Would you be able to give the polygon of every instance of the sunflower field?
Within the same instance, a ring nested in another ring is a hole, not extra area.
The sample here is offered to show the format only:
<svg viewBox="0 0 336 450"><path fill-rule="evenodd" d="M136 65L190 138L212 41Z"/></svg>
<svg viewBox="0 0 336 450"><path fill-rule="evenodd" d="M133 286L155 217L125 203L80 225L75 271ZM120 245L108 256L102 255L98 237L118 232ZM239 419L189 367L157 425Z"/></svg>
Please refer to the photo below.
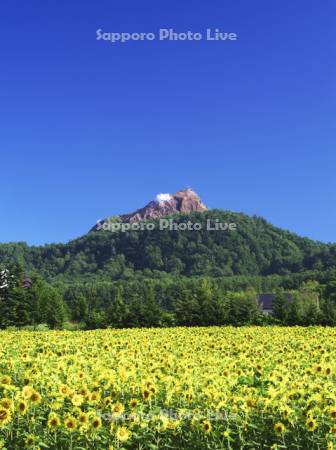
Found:
<svg viewBox="0 0 336 450"><path fill-rule="evenodd" d="M189 328L40 332L18 331L0 331L0 449L14 450L19 449L145 449L303 449L307 450L336 448L336 329L317 327L301 328L261 327L214 327L210 328Z"/></svg>

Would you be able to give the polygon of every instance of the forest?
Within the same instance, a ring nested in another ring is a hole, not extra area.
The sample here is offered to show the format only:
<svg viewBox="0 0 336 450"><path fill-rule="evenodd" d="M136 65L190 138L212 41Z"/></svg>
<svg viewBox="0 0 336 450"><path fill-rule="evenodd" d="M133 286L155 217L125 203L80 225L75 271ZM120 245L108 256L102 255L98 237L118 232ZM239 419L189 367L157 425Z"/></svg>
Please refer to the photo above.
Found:
<svg viewBox="0 0 336 450"><path fill-rule="evenodd" d="M201 229L180 231L155 228L114 232L103 230L93 231L66 244L53 244L37 247L22 243L0 244L0 271L9 270L13 277L7 287L0 289L0 327L46 325L51 328L73 327L88 328L193 325L251 324L278 323L287 324L334 324L336 297L336 246L313 241L275 227L262 218L218 210L179 215L171 217L177 224L188 221L202 223ZM277 293L277 304L272 317L264 317L258 299L259 293ZM236 224L236 230L207 230L206 223L210 221ZM20 282L26 275L32 279L32 289L24 289ZM290 293L293 299L290 305L286 305L285 292Z"/></svg>

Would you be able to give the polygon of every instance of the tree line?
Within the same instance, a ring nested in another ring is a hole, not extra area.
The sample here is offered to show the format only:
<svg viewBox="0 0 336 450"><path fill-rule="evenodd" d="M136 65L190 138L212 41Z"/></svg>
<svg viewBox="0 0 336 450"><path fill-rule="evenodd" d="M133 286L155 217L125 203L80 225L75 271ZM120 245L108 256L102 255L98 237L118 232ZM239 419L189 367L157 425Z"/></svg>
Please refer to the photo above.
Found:
<svg viewBox="0 0 336 450"><path fill-rule="evenodd" d="M32 326L40 324L45 324L51 328L62 328L67 317L67 307L61 294L58 289L45 282L40 276L36 275L32 276L32 283L30 288L25 288L23 284L24 275L23 270L19 265L13 265L0 269L0 328L19 327Z"/></svg>
<svg viewBox="0 0 336 450"><path fill-rule="evenodd" d="M22 282L24 275L23 269L17 264L0 269L0 328L17 327L35 327L43 323L50 328L90 329L111 327L116 328L177 326L194 326L264 324L303 325L336 325L336 277L326 280L323 285L317 281L303 281L294 289L288 289L278 284L273 306L274 314L270 316L263 315L258 299L258 290L252 283L248 284L246 279L241 279L239 284L229 284L220 278L196 277L191 278L177 277L150 279L145 278L107 282L68 283L58 282L51 285L35 274L31 275L32 286L26 289Z"/></svg>

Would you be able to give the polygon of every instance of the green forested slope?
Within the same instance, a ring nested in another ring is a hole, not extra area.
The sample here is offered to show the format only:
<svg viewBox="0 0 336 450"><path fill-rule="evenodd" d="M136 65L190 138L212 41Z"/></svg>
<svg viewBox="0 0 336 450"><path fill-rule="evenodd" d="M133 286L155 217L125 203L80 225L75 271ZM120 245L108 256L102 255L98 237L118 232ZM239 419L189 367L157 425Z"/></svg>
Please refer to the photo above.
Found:
<svg viewBox="0 0 336 450"><path fill-rule="evenodd" d="M210 210L202 213L182 214L173 217L174 222L179 223L190 221L194 223L201 223L202 229L198 231L173 231L160 229L124 232L97 231L65 244L53 244L41 247L29 247L24 243L0 244L0 262L4 264L8 261L18 260L28 271L37 271L47 279L80 279L93 277L97 279L115 280L132 277L136 274L149 277L167 273L174 275L219 277L237 275L269 275L274 274L283 275L313 270L320 271L336 266L336 246L332 244L324 244L307 239L273 226L263 219L242 214L216 210ZM213 222L217 220L222 223L236 223L237 231L207 231L206 224L208 219Z"/></svg>

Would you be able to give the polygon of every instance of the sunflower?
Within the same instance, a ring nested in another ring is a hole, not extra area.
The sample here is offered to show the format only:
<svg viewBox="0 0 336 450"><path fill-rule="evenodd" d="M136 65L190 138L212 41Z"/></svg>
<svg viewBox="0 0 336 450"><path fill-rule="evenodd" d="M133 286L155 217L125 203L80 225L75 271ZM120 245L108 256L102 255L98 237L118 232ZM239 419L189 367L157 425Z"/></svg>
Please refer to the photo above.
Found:
<svg viewBox="0 0 336 450"><path fill-rule="evenodd" d="M5 375L1 377L0 380L0 384L5 385L10 385L11 383L11 377L9 376Z"/></svg>
<svg viewBox="0 0 336 450"><path fill-rule="evenodd" d="M99 392L94 391L94 392L91 393L89 398L90 402L95 403L99 402L100 398L101 397Z"/></svg>
<svg viewBox="0 0 336 450"><path fill-rule="evenodd" d="M103 401L103 402L105 406L110 406L112 404L112 400L111 396L107 396L109 397L105 397Z"/></svg>
<svg viewBox="0 0 336 450"><path fill-rule="evenodd" d="M325 368L325 373L328 377L329 376L332 374L332 368L328 366L328 367Z"/></svg>
<svg viewBox="0 0 336 450"><path fill-rule="evenodd" d="M79 391L79 394L83 396L85 398L86 396L87 398L89 394L89 390L84 386L85 387L81 387Z"/></svg>
<svg viewBox="0 0 336 450"><path fill-rule="evenodd" d="M89 419L87 414L83 412L81 413L80 414L78 418L79 423L82 425L86 425L88 423Z"/></svg>
<svg viewBox="0 0 336 450"><path fill-rule="evenodd" d="M69 394L70 392L70 390L68 386L63 384L59 388L59 393L65 396Z"/></svg>
<svg viewBox="0 0 336 450"><path fill-rule="evenodd" d="M17 404L17 408L20 414L23 415L27 412L28 406L26 401L24 400L19 400Z"/></svg>
<svg viewBox="0 0 336 450"><path fill-rule="evenodd" d="M28 434L26 437L25 441L25 445L26 447L30 447L34 446L37 440L37 436L36 436L32 434Z"/></svg>
<svg viewBox="0 0 336 450"><path fill-rule="evenodd" d="M30 386L24 386L22 390L22 394L25 399L29 399L34 391L32 387Z"/></svg>
<svg viewBox="0 0 336 450"><path fill-rule="evenodd" d="M57 398L53 403L52 401L50 405L52 409L57 411L62 409L62 408L64 404L64 403L63 399L59 398Z"/></svg>
<svg viewBox="0 0 336 450"><path fill-rule="evenodd" d="M115 415L121 415L124 411L125 409L122 403L119 402L113 405L112 406L112 410Z"/></svg>
<svg viewBox="0 0 336 450"><path fill-rule="evenodd" d="M102 421L100 417L96 416L92 419L91 424L92 428L96 430L100 429L102 426Z"/></svg>
<svg viewBox="0 0 336 450"><path fill-rule="evenodd" d="M253 408L256 404L256 399L252 398L247 398L246 401L246 406L249 408Z"/></svg>
<svg viewBox="0 0 336 450"><path fill-rule="evenodd" d="M59 418L56 414L52 414L49 416L48 423L48 427L51 429L55 429L60 426L60 422L61 423Z"/></svg>
<svg viewBox="0 0 336 450"><path fill-rule="evenodd" d="M11 421L11 415L9 410L4 408L0 408L0 427L3 426L4 426Z"/></svg>
<svg viewBox="0 0 336 450"><path fill-rule="evenodd" d="M116 431L116 436L119 441L123 442L128 441L131 435L130 431L127 428L123 426L119 427L118 427Z"/></svg>
<svg viewBox="0 0 336 450"><path fill-rule="evenodd" d="M202 428L204 433L206 434L210 434L212 430L212 427L210 422L206 420L202 422Z"/></svg>
<svg viewBox="0 0 336 450"><path fill-rule="evenodd" d="M131 409L135 409L138 405L138 403L139 403L137 399L132 399L129 401L129 405Z"/></svg>
<svg viewBox="0 0 336 450"><path fill-rule="evenodd" d="M4 398L0 400L0 407L5 408L3 409L11 410L13 407L13 401L11 399L7 398Z"/></svg>
<svg viewBox="0 0 336 450"><path fill-rule="evenodd" d="M332 407L331 409L330 407L329 413L332 419L336 420L336 407Z"/></svg>
<svg viewBox="0 0 336 450"><path fill-rule="evenodd" d="M317 424L315 419L311 418L308 418L307 422L306 420L306 426L308 430L308 431L313 432L317 428Z"/></svg>
<svg viewBox="0 0 336 450"><path fill-rule="evenodd" d="M70 417L66 418L64 423L66 428L70 431L74 431L76 429L77 425L77 421L75 417L70 416Z"/></svg>
<svg viewBox="0 0 336 450"><path fill-rule="evenodd" d="M143 394L143 399L146 401L150 400L151 396L152 396L152 392L150 390L146 389L144 389Z"/></svg>
<svg viewBox="0 0 336 450"><path fill-rule="evenodd" d="M32 403L37 405L38 404L41 402L41 396L39 392L35 391L33 391L30 397L30 400Z"/></svg>
<svg viewBox="0 0 336 450"><path fill-rule="evenodd" d="M83 399L82 395L77 394L72 397L72 403L73 405L78 407L81 406L84 400L84 397Z"/></svg>
<svg viewBox="0 0 336 450"><path fill-rule="evenodd" d="M285 429L285 427L283 423L279 422L275 424L274 429L277 434L279 434L279 435L284 433Z"/></svg>

